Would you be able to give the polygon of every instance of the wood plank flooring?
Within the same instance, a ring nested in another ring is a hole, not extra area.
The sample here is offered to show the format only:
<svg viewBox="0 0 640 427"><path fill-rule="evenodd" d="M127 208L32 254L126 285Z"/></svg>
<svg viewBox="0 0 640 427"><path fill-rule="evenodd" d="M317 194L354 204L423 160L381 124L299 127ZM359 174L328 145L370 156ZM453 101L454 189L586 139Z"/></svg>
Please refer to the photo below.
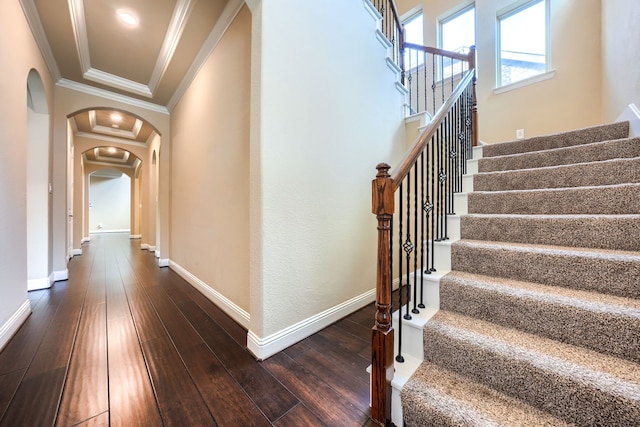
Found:
<svg viewBox="0 0 640 427"><path fill-rule="evenodd" d="M93 235L90 243L83 245L83 254L69 262L69 280L55 283L51 289L29 292L33 313L0 354L0 426L375 426L370 417L368 375L364 369L369 365L370 337L374 309L372 304L263 362L257 362L246 349L246 331L197 291L168 268L158 268L153 255L140 249L139 241L130 241L125 234Z"/></svg>

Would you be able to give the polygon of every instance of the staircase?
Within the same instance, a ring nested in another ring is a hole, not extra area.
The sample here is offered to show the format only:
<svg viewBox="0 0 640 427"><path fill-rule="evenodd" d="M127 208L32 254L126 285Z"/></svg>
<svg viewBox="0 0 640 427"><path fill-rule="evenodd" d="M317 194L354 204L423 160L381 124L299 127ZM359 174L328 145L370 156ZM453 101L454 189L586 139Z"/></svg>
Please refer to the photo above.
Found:
<svg viewBox="0 0 640 427"><path fill-rule="evenodd" d="M403 416L407 426L596 426L640 426L640 138L628 138L630 125L626 122L524 140L484 146L468 201L468 214L461 217L461 239L451 245L451 272L440 281L440 310L424 326L424 361L401 390Z"/></svg>

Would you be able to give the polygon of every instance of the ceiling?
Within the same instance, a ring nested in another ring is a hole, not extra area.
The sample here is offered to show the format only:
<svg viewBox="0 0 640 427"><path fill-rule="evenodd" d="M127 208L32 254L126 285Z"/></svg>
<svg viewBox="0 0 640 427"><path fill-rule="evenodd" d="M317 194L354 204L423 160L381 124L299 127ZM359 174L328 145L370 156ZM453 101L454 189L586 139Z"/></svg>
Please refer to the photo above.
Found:
<svg viewBox="0 0 640 427"><path fill-rule="evenodd" d="M170 113L245 2L241 0L20 0L27 19L55 84L61 86L159 112ZM125 112L119 112L121 119L115 122L111 117L114 111L97 108L69 117L75 133L105 140L105 148L111 140L133 144L147 144L154 130L147 123ZM106 152L88 153L85 160L123 165L124 154L110 155ZM126 24L117 15L123 10L138 20L137 26Z"/></svg>

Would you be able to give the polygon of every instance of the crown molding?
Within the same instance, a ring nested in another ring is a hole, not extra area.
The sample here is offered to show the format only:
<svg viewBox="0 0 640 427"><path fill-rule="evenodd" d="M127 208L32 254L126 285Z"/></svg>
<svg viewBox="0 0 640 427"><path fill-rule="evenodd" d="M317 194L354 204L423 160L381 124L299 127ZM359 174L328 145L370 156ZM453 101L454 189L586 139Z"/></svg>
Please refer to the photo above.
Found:
<svg viewBox="0 0 640 427"><path fill-rule="evenodd" d="M59 79L56 84L57 86L73 90L87 94L100 97L140 108L165 114L169 114L169 110L163 106L124 95L119 94L106 90L94 87L66 79Z"/></svg>
<svg viewBox="0 0 640 427"><path fill-rule="evenodd" d="M233 21L245 3L244 0L229 0L224 9L220 17L202 46L194 60L167 105L167 110L170 112L180 100L197 74L200 69L214 50Z"/></svg>
<svg viewBox="0 0 640 427"><path fill-rule="evenodd" d="M190 0L178 0L176 4L172 17L153 71L148 86L151 92L155 91L159 83L167 69L176 49L186 25L187 19L193 8L193 2Z"/></svg>
<svg viewBox="0 0 640 427"><path fill-rule="evenodd" d="M20 3L31 31L50 73L51 77L54 82L60 80L61 75L50 46L36 8L34 0L21 0Z"/></svg>

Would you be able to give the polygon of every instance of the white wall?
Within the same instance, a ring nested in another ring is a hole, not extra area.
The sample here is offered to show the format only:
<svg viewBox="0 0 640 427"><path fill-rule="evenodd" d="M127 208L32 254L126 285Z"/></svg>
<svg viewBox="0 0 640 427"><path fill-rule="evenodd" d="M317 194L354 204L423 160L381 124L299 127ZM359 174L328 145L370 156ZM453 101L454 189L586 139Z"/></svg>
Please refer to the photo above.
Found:
<svg viewBox="0 0 640 427"><path fill-rule="evenodd" d="M27 294L27 230L26 222L27 164L26 160L27 146L27 79L31 68L36 69L41 76L48 103L48 110L51 111L52 85L47 69L31 34L18 1L5 1L0 4L0 26L4 35L0 40L0 142L0 275L0 346L3 347L28 314L30 310Z"/></svg>
<svg viewBox="0 0 640 427"><path fill-rule="evenodd" d="M637 0L602 0L603 57L602 61L605 115L606 121L612 121L619 117L625 108L631 103L640 109L640 73L638 69L640 61L640 4ZM640 125L636 131L640 132Z"/></svg>
<svg viewBox="0 0 640 427"><path fill-rule="evenodd" d="M337 316L346 314L341 308L351 309L373 300L375 284L376 222L371 210L371 181L376 175L375 165L383 161L395 163L404 144L402 97L395 87L395 78L385 64L386 54L375 37L375 25L362 0L335 0L319 2L301 2L297 0L264 0L250 3L253 15L251 145L251 313L249 348L259 357L265 357L320 328Z"/></svg>
<svg viewBox="0 0 640 427"><path fill-rule="evenodd" d="M118 231L129 231L130 227L131 195L131 180L128 175L123 174L117 178L107 178L99 176L95 172L90 175L89 200L89 228L90 232Z"/></svg>

